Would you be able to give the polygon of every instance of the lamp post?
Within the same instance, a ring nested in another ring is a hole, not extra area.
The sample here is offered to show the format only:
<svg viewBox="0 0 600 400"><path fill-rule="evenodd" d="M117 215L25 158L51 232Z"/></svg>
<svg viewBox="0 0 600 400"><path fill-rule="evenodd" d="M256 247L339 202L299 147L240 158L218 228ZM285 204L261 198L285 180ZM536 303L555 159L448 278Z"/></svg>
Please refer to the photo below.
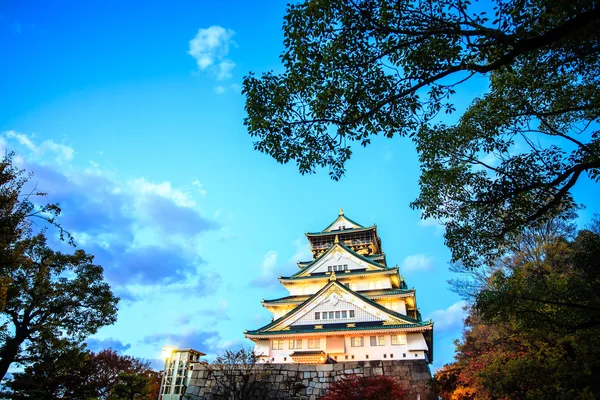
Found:
<svg viewBox="0 0 600 400"><path fill-rule="evenodd" d="M165 361L164 363L164 367L162 375L161 382L159 390L159 395L158 400L164 399L164 386L166 378L166 376L168 372L168 366L170 357L174 349L172 346L164 346L162 350L162 357Z"/></svg>

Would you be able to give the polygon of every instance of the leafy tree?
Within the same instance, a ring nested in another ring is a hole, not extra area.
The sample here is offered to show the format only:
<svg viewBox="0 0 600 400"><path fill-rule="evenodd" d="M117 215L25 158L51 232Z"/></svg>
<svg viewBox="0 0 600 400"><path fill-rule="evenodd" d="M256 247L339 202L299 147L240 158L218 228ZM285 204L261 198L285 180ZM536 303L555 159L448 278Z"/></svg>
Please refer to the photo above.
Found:
<svg viewBox="0 0 600 400"><path fill-rule="evenodd" d="M454 259L471 268L499 257L507 244L514 241L523 226L542 223L575 206L570 190L585 175L597 182L600 177L600 139L597 127L600 117L600 29L600 7L595 0L560 1L556 0L490 0L482 4L465 0L309 0L289 6L284 23L283 73L267 72L258 77L251 73L244 80L247 116L245 122L251 136L256 137L255 148L284 164L295 160L301 173L313 173L317 167L329 167L331 177L338 180L345 173L345 164L352 154L351 144L369 145L374 135L412 137L421 161L420 196L412 204L424 217L442 220L446 227L445 238ZM473 101L452 126L440 122L439 113L455 113L454 93L472 79L488 90Z"/></svg>
<svg viewBox="0 0 600 400"><path fill-rule="evenodd" d="M326 394L322 400L401 400L406 398L407 392L397 380L391 377L380 375L369 377L361 377L357 375L347 375L341 379L332 383L328 389Z"/></svg>
<svg viewBox="0 0 600 400"><path fill-rule="evenodd" d="M111 393L109 400L152 400L156 399L156 396L151 396L150 389L150 384L151 376L129 373L123 373L118 376L117 383Z"/></svg>
<svg viewBox="0 0 600 400"><path fill-rule="evenodd" d="M445 365L435 373L431 381L431 391L444 400L475 400L475 396L476 394L473 388L464 386L464 385L461 381L461 368L455 363Z"/></svg>
<svg viewBox="0 0 600 400"><path fill-rule="evenodd" d="M87 351L83 347L63 341L46 348L41 357L34 363L29 366L21 373L16 373L11 381L7 385L10 390L4 394L4 398L19 399L35 399L50 400L67 398L74 400L103 399L116 399L155 400L158 396L160 377L158 373L150 369L149 363L131 356L121 355L110 349L95 353Z"/></svg>
<svg viewBox="0 0 600 400"><path fill-rule="evenodd" d="M0 163L0 311L4 308L6 301L6 296L10 279L7 273L18 262L19 252L18 242L26 237L30 237L32 233L32 225L34 220L58 228L61 239L67 237L72 244L72 237L60 225L55 218L61 213L58 205L49 203L42 204L46 193L40 192L35 187L26 191L24 188L33 174L28 174L13 165L13 153L7 153Z"/></svg>
<svg viewBox="0 0 600 400"><path fill-rule="evenodd" d="M71 254L55 251L48 245L45 228L34 232L31 218L39 217L40 221L59 227L60 232L65 234L55 220L60 211L57 205L36 206L33 199L44 194L33 191L21 193L30 176L13 166L10 155L0 163L0 217L1 226L0 242L0 280L3 284L3 306L0 310L0 380L4 377L13 362L25 364L37 359L48 343L59 343L62 339L79 342L103 326L115 322L118 298L114 297L109 286L103 279L103 268L93 263L93 257L80 249Z"/></svg>
<svg viewBox="0 0 600 400"><path fill-rule="evenodd" d="M152 393L156 392L153 398L157 398L158 394L157 388L150 387L157 381L161 381L156 372L151 370L149 362L127 355L122 355L111 349L106 349L96 353L91 353L90 364L89 380L93 382L98 392L97 397L104 399L108 398L118 384L123 385L131 381L131 383L133 378L120 379L120 375L133 375L148 378L148 392ZM135 385L139 387L139 379Z"/></svg>
<svg viewBox="0 0 600 400"><path fill-rule="evenodd" d="M600 279L600 235L583 229L574 238L556 237L552 240L538 240L540 248L530 254L515 253L506 263L506 268L499 269L492 274L487 285L477 296L465 324L467 328L462 341L457 344L456 362L450 367L457 371L453 376L454 382L443 373L435 376L437 393L445 399L456 398L460 388L468 388L479 399L591 399L600 397L600 383L596 378L600 373Z"/></svg>
<svg viewBox="0 0 600 400"><path fill-rule="evenodd" d="M78 345L62 340L57 343L51 343L39 350L39 354L36 362L26 367L23 372L13 374L13 379L7 382L7 386L10 390L3 393L2 398L9 398L15 400L35 399L40 400L68 399L77 400L87 400L91 398L96 398L97 392L86 377L89 367L90 355Z"/></svg>

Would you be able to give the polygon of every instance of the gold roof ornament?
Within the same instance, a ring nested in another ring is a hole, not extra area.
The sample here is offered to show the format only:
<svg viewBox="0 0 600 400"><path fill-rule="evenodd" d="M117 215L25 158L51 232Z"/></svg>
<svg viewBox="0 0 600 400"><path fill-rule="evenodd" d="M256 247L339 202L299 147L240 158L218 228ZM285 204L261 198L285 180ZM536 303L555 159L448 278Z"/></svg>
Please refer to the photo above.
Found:
<svg viewBox="0 0 600 400"><path fill-rule="evenodd" d="M336 281L337 279L335 272L336 271L332 271L332 272L329 278L329 281Z"/></svg>
<svg viewBox="0 0 600 400"><path fill-rule="evenodd" d="M334 240L334 243L337 244L339 244L339 237L336 233Z"/></svg>
<svg viewBox="0 0 600 400"><path fill-rule="evenodd" d="M344 208L340 207L339 216L343 216L344 214L343 209Z"/></svg>

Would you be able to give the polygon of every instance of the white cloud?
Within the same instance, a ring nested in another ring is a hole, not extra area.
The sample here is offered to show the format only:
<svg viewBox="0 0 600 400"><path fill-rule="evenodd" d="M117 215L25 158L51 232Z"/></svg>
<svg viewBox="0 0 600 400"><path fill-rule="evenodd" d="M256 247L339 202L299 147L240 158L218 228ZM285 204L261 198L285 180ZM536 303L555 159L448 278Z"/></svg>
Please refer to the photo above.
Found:
<svg viewBox="0 0 600 400"><path fill-rule="evenodd" d="M30 159L32 155L38 162L49 161L55 162L61 164L72 160L74 153L74 149L68 146L61 144L59 144L51 140L46 140L38 145L27 135L15 132L16 131L10 131L4 132L4 137L9 139L13 139L23 146L31 152ZM4 138L3 147L6 147L6 142ZM50 160L46 159L50 156Z"/></svg>
<svg viewBox="0 0 600 400"><path fill-rule="evenodd" d="M176 188L169 182L156 183L140 178L128 182L119 180L97 163L92 163L90 168L78 168L67 162L74 153L73 149L47 140L39 143L29 136L11 131L0 135L7 149L15 151L14 164L35 175L28 185L36 185L39 190L48 193L47 202L60 204L62 211L59 221L74 237L77 244L83 246L105 270L105 275L115 290L125 291L138 290L143 295L144 290L155 285L175 285L179 282L186 282L200 296L212 293L220 283L220 276L210 276L212 286L193 286L209 276L202 271L204 263L201 252L202 235L210 231L217 231L218 225L213 219L203 217L191 193ZM54 157L60 158L61 162L45 162ZM55 243L59 248L65 244Z"/></svg>
<svg viewBox="0 0 600 400"><path fill-rule="evenodd" d="M454 331L463 327L463 321L466 316L466 311L464 310L466 303L465 301L458 301L445 309L435 310L427 318L433 320L437 332L445 332Z"/></svg>
<svg viewBox="0 0 600 400"><path fill-rule="evenodd" d="M297 239L293 242L296 249L295 253L290 258L289 262L292 264L296 264L299 261L307 261L312 260L313 256L312 252L311 252L309 243L301 239Z"/></svg>
<svg viewBox="0 0 600 400"><path fill-rule="evenodd" d="M277 283L277 275L276 269L278 262L278 251L271 250L264 255L260 273L258 277L251 281L251 286L263 287L267 287L273 285Z"/></svg>
<svg viewBox="0 0 600 400"><path fill-rule="evenodd" d="M227 57L229 53L230 47L234 45L232 38L235 33L233 30L224 28L220 26L212 26L205 29L199 29L197 34L189 43L189 49L188 53L194 58L200 71L206 71L214 75L217 80L223 80L231 78L233 70L236 64Z"/></svg>
<svg viewBox="0 0 600 400"><path fill-rule="evenodd" d="M194 207L196 203L189 194L177 189L173 188L170 182L166 181L158 184L146 181L144 178L139 178L128 183L133 191L138 192L141 194L154 194L173 201L176 205L183 207Z"/></svg>
<svg viewBox="0 0 600 400"><path fill-rule="evenodd" d="M203 197L206 196L207 192L199 180L194 180L192 184L198 189L198 191Z"/></svg>
<svg viewBox="0 0 600 400"><path fill-rule="evenodd" d="M215 93L220 94L224 94L226 92L226 88L224 86L220 85L219 85L214 88Z"/></svg>
<svg viewBox="0 0 600 400"><path fill-rule="evenodd" d="M432 218L423 218L421 214L421 218L418 223L419 226L425 228L435 228L435 233L436 235L440 235L444 233L445 228L444 224L449 221L448 219L444 219L440 220Z"/></svg>
<svg viewBox="0 0 600 400"><path fill-rule="evenodd" d="M429 271L433 269L433 256L422 253L411 255L405 258L402 265L402 272L409 273L419 271Z"/></svg>

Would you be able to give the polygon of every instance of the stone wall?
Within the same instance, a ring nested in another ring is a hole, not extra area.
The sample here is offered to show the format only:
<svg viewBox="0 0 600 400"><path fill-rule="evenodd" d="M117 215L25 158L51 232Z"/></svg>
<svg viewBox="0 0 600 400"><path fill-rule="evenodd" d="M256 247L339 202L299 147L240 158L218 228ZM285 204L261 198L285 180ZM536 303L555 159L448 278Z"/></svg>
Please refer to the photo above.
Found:
<svg viewBox="0 0 600 400"><path fill-rule="evenodd" d="M353 374L364 376L383 375L397 377L402 385L408 390L408 400L427 400L437 398L428 391L428 382L431 377L429 368L424 360L390 360L386 361L365 361L318 365L280 364L257 364L254 374L256 381L250 393L243 398L250 400L267 399L292 399L315 400L320 398L332 382L341 379L344 375ZM196 400L207 400L222 399L215 384L215 379L219 379L219 371L212 372L217 378L209 373L206 365L196 365L193 370L191 380L186 392L185 398Z"/></svg>

